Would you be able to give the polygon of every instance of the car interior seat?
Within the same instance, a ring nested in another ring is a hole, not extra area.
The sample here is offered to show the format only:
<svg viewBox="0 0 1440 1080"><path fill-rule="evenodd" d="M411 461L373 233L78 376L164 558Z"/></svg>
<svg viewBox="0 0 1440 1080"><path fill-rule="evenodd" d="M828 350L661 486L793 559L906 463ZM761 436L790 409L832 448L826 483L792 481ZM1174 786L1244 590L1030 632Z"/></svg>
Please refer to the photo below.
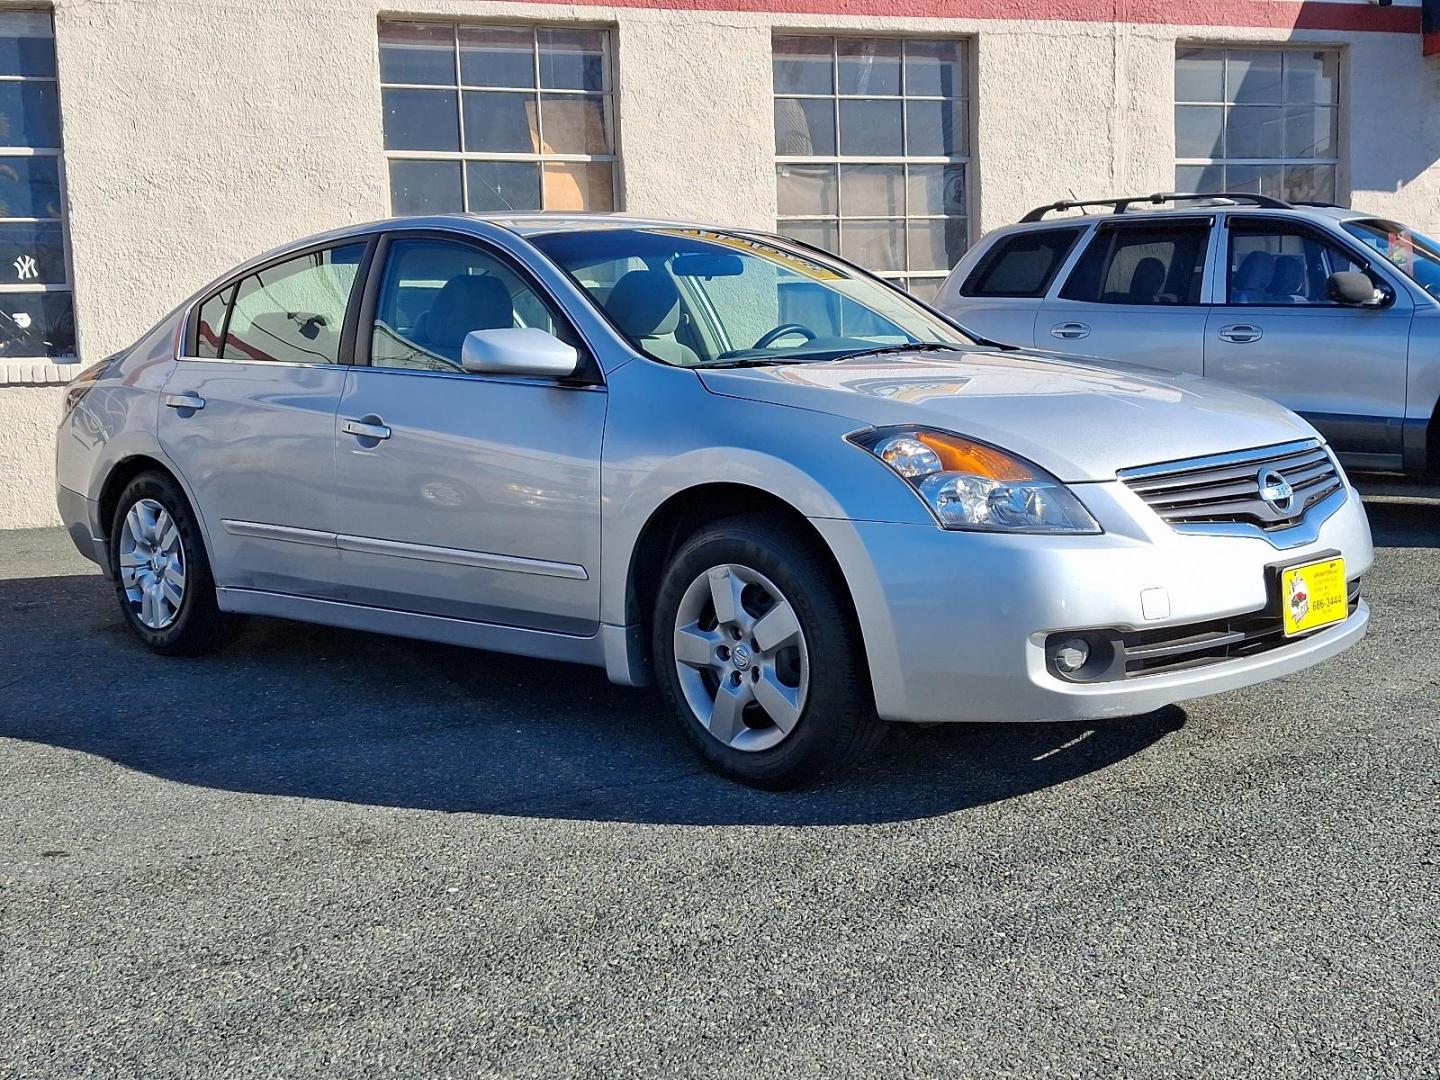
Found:
<svg viewBox="0 0 1440 1080"><path fill-rule="evenodd" d="M696 351L678 339L677 332L680 325L680 296L672 278L665 271L638 269L627 272L617 281L604 302L605 311L621 330L647 352L663 360L682 366L689 366L700 362Z"/></svg>
<svg viewBox="0 0 1440 1080"><path fill-rule="evenodd" d="M462 273L449 279L439 292L429 310L418 318L411 335L415 343L459 366L462 343L470 331L509 328L515 325L513 301L508 289L498 278L487 275L471 275Z"/></svg>
<svg viewBox="0 0 1440 1080"><path fill-rule="evenodd" d="M1309 301L1305 293L1305 268L1303 260L1298 256L1276 256L1275 265L1268 288L1270 302L1281 304L1302 304Z"/></svg>
<svg viewBox="0 0 1440 1080"><path fill-rule="evenodd" d="M1167 301L1161 297L1161 291L1165 284L1166 274L1165 264L1158 258L1149 256L1140 260L1133 271L1127 295L1127 302L1137 304L1150 304ZM1172 297L1168 302L1175 302Z"/></svg>
<svg viewBox="0 0 1440 1080"><path fill-rule="evenodd" d="M1245 304L1263 304L1271 302L1269 288L1275 272L1276 257L1268 251L1254 250L1245 256L1232 278L1229 297L1230 303Z"/></svg>

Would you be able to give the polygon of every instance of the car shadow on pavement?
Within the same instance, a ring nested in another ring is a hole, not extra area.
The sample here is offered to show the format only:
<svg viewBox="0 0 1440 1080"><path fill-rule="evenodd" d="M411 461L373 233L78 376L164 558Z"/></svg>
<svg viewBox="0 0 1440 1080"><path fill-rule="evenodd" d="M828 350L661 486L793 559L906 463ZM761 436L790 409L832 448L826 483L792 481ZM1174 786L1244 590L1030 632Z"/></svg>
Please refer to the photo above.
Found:
<svg viewBox="0 0 1440 1080"><path fill-rule="evenodd" d="M271 620L252 619L240 639L217 656L185 660L153 656L134 640L120 619L110 586L96 575L0 580L0 736L84 752L164 779L223 790L445 812L676 824L835 824L906 820L949 813L1031 793L1112 765L1147 748L1186 722L1180 708L1093 724L897 726L875 757L846 779L816 791L778 794L746 789L708 773L651 691L614 687L595 669Z"/></svg>

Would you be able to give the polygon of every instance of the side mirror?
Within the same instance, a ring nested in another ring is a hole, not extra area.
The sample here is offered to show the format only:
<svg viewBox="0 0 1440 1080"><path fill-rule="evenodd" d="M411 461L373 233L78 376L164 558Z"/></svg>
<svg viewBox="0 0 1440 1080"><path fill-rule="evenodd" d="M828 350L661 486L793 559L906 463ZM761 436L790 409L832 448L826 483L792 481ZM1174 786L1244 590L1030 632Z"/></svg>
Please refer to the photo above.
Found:
<svg viewBox="0 0 1440 1080"><path fill-rule="evenodd" d="M1341 271L1331 275L1326 281L1326 291L1329 298L1338 303L1351 306L1361 306L1380 307L1386 306L1393 298L1377 287L1368 275L1355 271Z"/></svg>
<svg viewBox="0 0 1440 1080"><path fill-rule="evenodd" d="M576 349L539 328L505 328L470 331L462 342L461 361L464 370L473 373L567 378L575 374L580 358Z"/></svg>

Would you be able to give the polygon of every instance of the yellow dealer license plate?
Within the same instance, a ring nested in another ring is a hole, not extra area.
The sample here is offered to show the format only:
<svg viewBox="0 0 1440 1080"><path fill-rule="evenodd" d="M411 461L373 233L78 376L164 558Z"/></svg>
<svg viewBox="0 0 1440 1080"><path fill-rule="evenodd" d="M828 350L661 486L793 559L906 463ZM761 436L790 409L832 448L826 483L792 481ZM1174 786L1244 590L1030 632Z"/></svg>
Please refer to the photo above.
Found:
<svg viewBox="0 0 1440 1080"><path fill-rule="evenodd" d="M1285 637L1296 636L1344 620L1348 613L1347 584L1344 559L1338 557L1283 569L1280 576L1280 591Z"/></svg>

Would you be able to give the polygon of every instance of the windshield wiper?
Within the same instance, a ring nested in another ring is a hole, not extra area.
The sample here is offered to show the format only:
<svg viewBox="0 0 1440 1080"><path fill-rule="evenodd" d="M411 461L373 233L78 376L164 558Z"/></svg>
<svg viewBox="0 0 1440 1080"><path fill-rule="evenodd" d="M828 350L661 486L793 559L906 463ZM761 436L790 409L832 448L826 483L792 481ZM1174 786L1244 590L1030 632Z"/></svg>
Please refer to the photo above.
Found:
<svg viewBox="0 0 1440 1080"><path fill-rule="evenodd" d="M761 366L806 364L823 362L827 357L792 358L776 357L763 357L758 356L731 359L694 365L695 370L707 370Z"/></svg>
<svg viewBox="0 0 1440 1080"><path fill-rule="evenodd" d="M909 342L901 344L887 345L843 354L837 359L850 359L861 357L894 353L940 351L953 351L962 352L967 351L965 346L948 343L930 342Z"/></svg>

